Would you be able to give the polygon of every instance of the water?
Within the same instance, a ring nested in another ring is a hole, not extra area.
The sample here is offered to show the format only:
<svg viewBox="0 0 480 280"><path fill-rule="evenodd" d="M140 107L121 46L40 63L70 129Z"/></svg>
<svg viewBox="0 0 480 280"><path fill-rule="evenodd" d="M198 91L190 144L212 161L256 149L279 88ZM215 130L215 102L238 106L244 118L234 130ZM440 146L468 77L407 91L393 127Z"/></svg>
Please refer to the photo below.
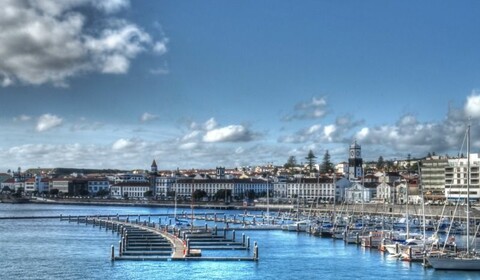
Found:
<svg viewBox="0 0 480 280"><path fill-rule="evenodd" d="M353 245L346 245L341 241L282 231L246 231L245 234L258 242L260 260L256 262L192 261L159 261L119 261L112 263L110 259L110 246L115 245L117 251L119 238L116 233L88 225L51 219L30 219L26 220L0 220L0 279L480 279L480 272L436 271L432 269L424 269L421 264L404 262L389 257L376 250L367 249ZM0 204L0 217L13 216L93 215L102 214L139 214L143 215L165 213L173 213L172 209L139 207L87 206L16 204ZM235 251L203 251L207 254L218 256L223 255L246 256L253 252ZM237 231L238 240L242 232Z"/></svg>

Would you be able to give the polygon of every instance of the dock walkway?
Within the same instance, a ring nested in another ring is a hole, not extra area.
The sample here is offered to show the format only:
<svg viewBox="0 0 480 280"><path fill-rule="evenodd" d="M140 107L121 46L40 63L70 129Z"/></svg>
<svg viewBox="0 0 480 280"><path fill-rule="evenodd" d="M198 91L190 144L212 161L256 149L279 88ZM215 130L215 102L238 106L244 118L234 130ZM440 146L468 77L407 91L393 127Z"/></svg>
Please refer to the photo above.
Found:
<svg viewBox="0 0 480 280"><path fill-rule="evenodd" d="M105 227L106 230L110 229L117 232L120 237L118 255L115 255L115 250L113 244L111 250L111 261L126 260L153 261L177 261L179 260L186 261L190 260L195 261L201 260L210 261L258 261L258 247L255 243L253 256L225 257L204 257L200 254L202 249L209 250L249 250L250 244L249 237L247 243L244 235L242 242L236 242L234 231L231 239L227 239L225 231L223 236L217 236L215 232L204 227L197 228L191 227L183 229L168 226L163 226L145 221L139 223L139 220L131 221L128 219L122 220L118 217L85 217L76 219L77 223L91 224L95 226Z"/></svg>

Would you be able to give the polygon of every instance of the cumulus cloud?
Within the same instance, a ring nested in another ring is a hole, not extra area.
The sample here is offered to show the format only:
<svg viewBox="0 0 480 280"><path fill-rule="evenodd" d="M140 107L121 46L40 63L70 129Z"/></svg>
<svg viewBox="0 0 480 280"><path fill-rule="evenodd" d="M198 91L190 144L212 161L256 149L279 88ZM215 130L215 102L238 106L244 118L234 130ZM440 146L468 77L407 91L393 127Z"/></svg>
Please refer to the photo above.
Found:
<svg viewBox="0 0 480 280"><path fill-rule="evenodd" d="M314 97L307 102L302 102L297 104L294 109L294 113L288 115L283 118L284 121L300 120L305 119L318 119L322 118L326 115L328 110L327 107L327 102L325 97Z"/></svg>
<svg viewBox="0 0 480 280"><path fill-rule="evenodd" d="M346 135L363 122L354 120L352 116L346 115L335 118L335 123L323 125L321 124L315 124L311 126L297 131L291 134L285 135L278 138L278 142L283 143L299 143L316 142L320 141L333 143L342 142L346 141Z"/></svg>
<svg viewBox="0 0 480 280"><path fill-rule="evenodd" d="M451 155L456 155L462 146L462 142L466 127L466 121L464 116L458 119L453 118L452 116L461 117L455 113L451 113L449 118L441 122L421 122L411 115L402 116L395 124L370 127L363 127L356 133L355 137L361 144L384 150L399 154L400 156L408 154L415 154L419 156L424 156L429 152L434 152L438 154L451 152Z"/></svg>
<svg viewBox="0 0 480 280"><path fill-rule="evenodd" d="M161 55L165 54L168 51L167 46L169 40L167 39L169 38L163 38L163 39L155 43L153 47L153 50L156 54Z"/></svg>
<svg viewBox="0 0 480 280"><path fill-rule="evenodd" d="M126 139L123 138L119 139L113 143L112 148L114 150L121 150L130 148L134 146L136 141L135 141L131 139Z"/></svg>
<svg viewBox="0 0 480 280"><path fill-rule="evenodd" d="M158 119L158 116L147 112L146 112L142 114L141 119L140 117L141 122L147 122L152 121Z"/></svg>
<svg viewBox="0 0 480 280"><path fill-rule="evenodd" d="M239 142L248 141L252 139L251 134L247 128L241 125L230 125L228 126L211 130L206 133L203 138L203 142Z"/></svg>
<svg viewBox="0 0 480 280"><path fill-rule="evenodd" d="M36 131L41 132L43 132L52 129L61 125L63 121L63 119L55 115L49 114L45 114L41 116L38 119L36 127Z"/></svg>
<svg viewBox="0 0 480 280"><path fill-rule="evenodd" d="M244 125L231 125L220 127L215 118L211 118L203 123L198 123L194 122L190 123L188 131L179 140L182 144L193 143L208 143L231 142L247 142L253 140L255 135L249 128Z"/></svg>
<svg viewBox="0 0 480 280"><path fill-rule="evenodd" d="M71 77L84 73L95 72L119 74L127 72L131 62L139 53L148 50L161 54L166 53L168 40L164 38L157 42L147 33L134 23L114 17L115 13L129 6L129 1L123 0L106 0L102 1L82 0L56 1L52 0L38 1L24 1L8 0L2 2L2 8L0 12L0 62L0 84L5 87L18 83L38 85L48 83L58 86L67 86L67 80ZM89 25L91 20L88 16L97 13L103 13L101 23L94 26ZM96 12L88 12L92 9Z"/></svg>
<svg viewBox="0 0 480 280"><path fill-rule="evenodd" d="M480 91L476 90L474 90L471 95L467 97L467 101L466 101L464 109L467 116L468 117L470 117L474 119L480 118Z"/></svg>

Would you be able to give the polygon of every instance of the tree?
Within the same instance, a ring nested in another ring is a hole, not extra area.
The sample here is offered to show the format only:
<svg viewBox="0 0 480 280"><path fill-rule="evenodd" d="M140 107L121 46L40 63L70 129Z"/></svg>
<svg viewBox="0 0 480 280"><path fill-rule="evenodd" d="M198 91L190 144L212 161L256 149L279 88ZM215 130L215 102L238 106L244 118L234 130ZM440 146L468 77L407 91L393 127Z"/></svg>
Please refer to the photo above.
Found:
<svg viewBox="0 0 480 280"><path fill-rule="evenodd" d="M323 173L327 173L333 170L335 168L330 160L330 155L328 150L327 149L324 155L322 163L320 168L320 172Z"/></svg>
<svg viewBox="0 0 480 280"><path fill-rule="evenodd" d="M51 189L49 193L51 194L49 195L58 195L59 194L59 190L57 189Z"/></svg>
<svg viewBox="0 0 480 280"><path fill-rule="evenodd" d="M231 197L231 190L221 189L216 192L215 197L217 200L220 199L224 199L229 197L230 195Z"/></svg>
<svg viewBox="0 0 480 280"><path fill-rule="evenodd" d="M376 166L377 170L383 170L385 166L385 162L382 156L379 156Z"/></svg>
<svg viewBox="0 0 480 280"><path fill-rule="evenodd" d="M96 194L96 196L100 196L100 197L109 195L109 190L107 189L100 189Z"/></svg>
<svg viewBox="0 0 480 280"><path fill-rule="evenodd" d="M194 201L195 200L200 200L204 197L208 195L207 194L206 191L198 189L194 191L192 196L193 196Z"/></svg>
<svg viewBox="0 0 480 280"><path fill-rule="evenodd" d="M284 166L285 168L289 169L297 166L297 161L295 156L290 156Z"/></svg>
<svg viewBox="0 0 480 280"><path fill-rule="evenodd" d="M256 195L254 190L248 190L246 194L247 198L251 200L252 200L254 199Z"/></svg>
<svg viewBox="0 0 480 280"><path fill-rule="evenodd" d="M151 190L146 191L144 193L144 197L150 199L152 196L153 198L153 191Z"/></svg>
<svg viewBox="0 0 480 280"><path fill-rule="evenodd" d="M315 163L316 156L314 154L312 150L310 150L306 158L305 158L307 161L307 163L309 170L310 173L313 172Z"/></svg>

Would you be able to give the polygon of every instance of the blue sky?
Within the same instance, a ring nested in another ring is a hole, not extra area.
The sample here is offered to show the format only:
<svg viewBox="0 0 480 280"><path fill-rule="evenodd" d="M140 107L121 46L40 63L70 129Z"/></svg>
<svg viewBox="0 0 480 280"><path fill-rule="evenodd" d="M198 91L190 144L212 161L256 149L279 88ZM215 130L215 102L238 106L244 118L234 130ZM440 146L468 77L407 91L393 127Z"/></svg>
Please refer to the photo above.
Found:
<svg viewBox="0 0 480 280"><path fill-rule="evenodd" d="M460 149L467 120L471 117L474 153L480 148L480 39L478 35L480 2L476 1L240 1L160 1L94 0L30 1L3 0L0 15L0 170L36 167L116 168L148 168L154 158L161 169L188 168L234 167L272 163L281 166L293 155L301 163L310 149L321 159L327 149L335 163L347 160L348 146L356 139L362 147L364 160L398 159L424 156L429 153L456 155Z"/></svg>

